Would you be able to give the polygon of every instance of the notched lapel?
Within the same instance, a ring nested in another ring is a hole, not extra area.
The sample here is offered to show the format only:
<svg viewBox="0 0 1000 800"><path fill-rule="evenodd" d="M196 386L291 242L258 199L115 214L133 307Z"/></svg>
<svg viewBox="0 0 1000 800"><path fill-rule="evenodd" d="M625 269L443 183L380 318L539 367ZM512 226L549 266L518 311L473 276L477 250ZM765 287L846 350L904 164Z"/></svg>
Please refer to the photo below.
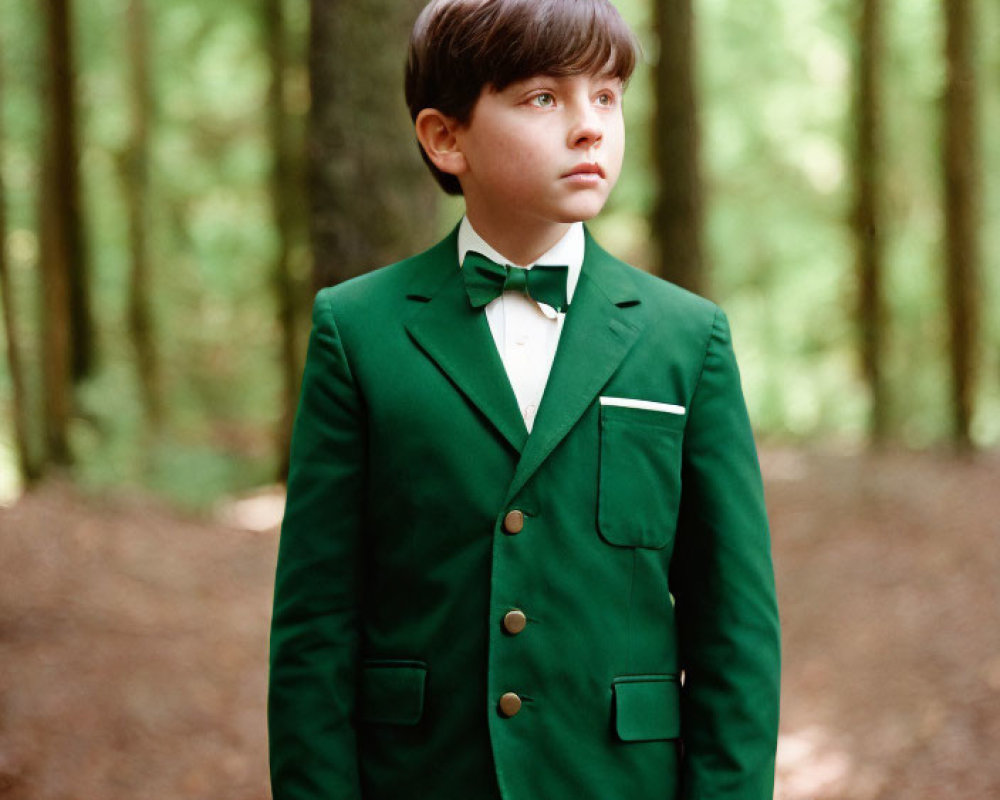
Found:
<svg viewBox="0 0 1000 800"><path fill-rule="evenodd" d="M422 304L405 324L411 337L425 354L433 360L449 379L482 413L516 451L521 452L528 437L528 432L518 408L516 399L482 310L472 308L465 293L456 255L452 256L447 274L437 273L441 282L434 289L411 292L409 296ZM447 248L442 251L442 258L446 260Z"/></svg>
<svg viewBox="0 0 1000 800"><path fill-rule="evenodd" d="M505 502L510 502L579 420L615 372L641 334L641 326L632 321L635 314L628 310L641 302L637 289L627 272L629 268L603 251L587 232L585 260L573 300L568 311L552 368L532 431L525 445Z"/></svg>

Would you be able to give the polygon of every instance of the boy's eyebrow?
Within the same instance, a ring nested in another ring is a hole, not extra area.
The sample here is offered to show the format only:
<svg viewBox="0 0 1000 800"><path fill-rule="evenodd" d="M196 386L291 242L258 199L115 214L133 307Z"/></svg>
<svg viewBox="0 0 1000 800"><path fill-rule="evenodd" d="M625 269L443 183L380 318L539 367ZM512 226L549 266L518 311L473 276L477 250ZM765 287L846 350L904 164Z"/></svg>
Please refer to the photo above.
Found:
<svg viewBox="0 0 1000 800"><path fill-rule="evenodd" d="M564 81L577 76L575 75L542 73L515 80L507 86L515 86L530 83L537 81ZM599 82L612 81L616 81L625 84L620 76L611 71L603 73L592 73L588 76Z"/></svg>

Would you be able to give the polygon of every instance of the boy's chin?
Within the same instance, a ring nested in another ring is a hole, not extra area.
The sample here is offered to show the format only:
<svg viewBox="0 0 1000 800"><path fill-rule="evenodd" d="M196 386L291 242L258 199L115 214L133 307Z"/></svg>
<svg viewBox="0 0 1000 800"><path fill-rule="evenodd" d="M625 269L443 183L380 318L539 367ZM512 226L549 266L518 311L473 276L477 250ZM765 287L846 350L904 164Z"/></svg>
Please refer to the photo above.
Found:
<svg viewBox="0 0 1000 800"><path fill-rule="evenodd" d="M600 214L606 204L602 202L598 204L582 205L579 208L567 209L563 217L555 221L562 223L566 223L587 222Z"/></svg>
<svg viewBox="0 0 1000 800"><path fill-rule="evenodd" d="M593 213L569 215L556 221L561 224L571 224L581 222L585 223L590 221L600 213L598 211Z"/></svg>

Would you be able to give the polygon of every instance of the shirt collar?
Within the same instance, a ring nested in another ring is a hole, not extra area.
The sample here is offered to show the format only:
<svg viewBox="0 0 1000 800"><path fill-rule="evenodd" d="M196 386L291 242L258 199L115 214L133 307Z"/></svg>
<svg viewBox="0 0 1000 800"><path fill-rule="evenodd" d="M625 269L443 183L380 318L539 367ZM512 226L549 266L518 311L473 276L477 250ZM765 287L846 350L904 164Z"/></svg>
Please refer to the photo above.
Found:
<svg viewBox="0 0 1000 800"><path fill-rule="evenodd" d="M529 269L537 264L555 264L568 266L567 281L567 300L571 302L578 282L585 251L585 239L583 223L577 222L572 224L564 236L549 250L525 268ZM458 233L458 262L460 267L468 251L476 251L500 264L512 264L509 260L499 253L476 232L466 216L462 217ZM553 317L556 313L548 304L538 303L546 316Z"/></svg>

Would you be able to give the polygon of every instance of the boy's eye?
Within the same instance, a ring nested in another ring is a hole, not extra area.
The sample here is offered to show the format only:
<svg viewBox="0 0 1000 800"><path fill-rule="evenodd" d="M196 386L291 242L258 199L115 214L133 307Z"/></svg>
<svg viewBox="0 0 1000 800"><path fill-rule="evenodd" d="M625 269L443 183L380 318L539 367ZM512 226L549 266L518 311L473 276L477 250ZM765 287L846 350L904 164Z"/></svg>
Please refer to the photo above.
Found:
<svg viewBox="0 0 1000 800"><path fill-rule="evenodd" d="M555 97L550 93L540 93L532 98L531 102L535 105L542 108L548 108L555 104Z"/></svg>
<svg viewBox="0 0 1000 800"><path fill-rule="evenodd" d="M610 107L614 105L615 100L615 96L610 92L603 92L598 95L597 101L599 105Z"/></svg>

